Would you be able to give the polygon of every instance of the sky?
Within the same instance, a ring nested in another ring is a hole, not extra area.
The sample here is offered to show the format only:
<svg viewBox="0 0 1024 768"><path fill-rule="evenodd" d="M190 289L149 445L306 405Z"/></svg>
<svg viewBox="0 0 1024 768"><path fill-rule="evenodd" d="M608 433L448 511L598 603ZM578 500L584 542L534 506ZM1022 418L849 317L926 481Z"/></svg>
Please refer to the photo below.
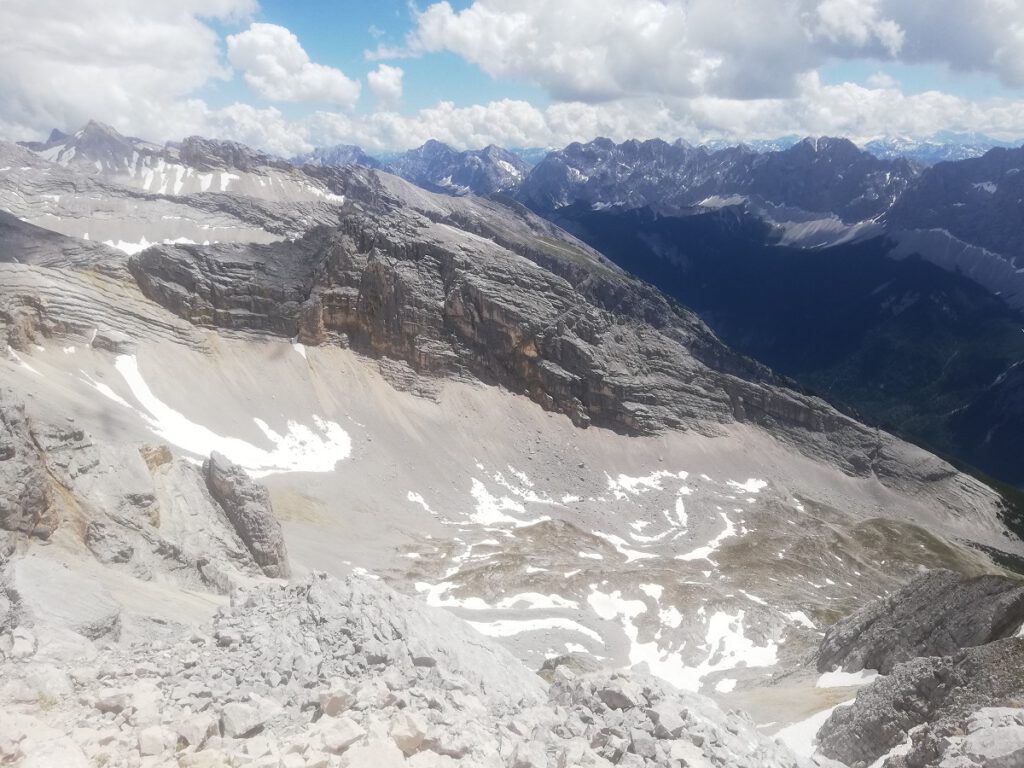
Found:
<svg viewBox="0 0 1024 768"><path fill-rule="evenodd" d="M44 138L52 128L75 130L93 118L126 133L161 143L194 134L234 140L287 157L338 143L355 143L372 152L408 149L435 137L456 147L558 147L603 135L619 141L634 138L747 141L793 135L843 135L861 143L883 137L925 138L941 131L982 133L1009 141L1024 136L1024 0L374 0L0 0L0 137L17 140Z"/></svg>

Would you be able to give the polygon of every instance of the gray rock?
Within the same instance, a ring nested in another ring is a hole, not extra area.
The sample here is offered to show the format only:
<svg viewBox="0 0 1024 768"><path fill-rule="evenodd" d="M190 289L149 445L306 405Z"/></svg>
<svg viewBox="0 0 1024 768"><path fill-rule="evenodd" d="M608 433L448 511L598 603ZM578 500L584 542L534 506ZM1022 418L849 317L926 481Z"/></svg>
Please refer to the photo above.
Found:
<svg viewBox="0 0 1024 768"><path fill-rule="evenodd" d="M881 600L873 601L827 630L818 652L817 661L819 671L830 671L839 667L851 671L873 669L887 675L896 664L921 656L945 656L967 647L979 645L1014 635L1024 621L1024 583L995 575L968 578L946 570L933 570L919 576L901 589Z"/></svg>
<svg viewBox="0 0 1024 768"><path fill-rule="evenodd" d="M963 733L972 714L985 707L1019 707L1022 703L1021 671L1024 667L1024 638L1014 637L962 650L951 656L919 658L896 665L888 675L861 689L852 705L837 709L819 730L818 739L821 751L827 756L851 765L859 761L872 762L906 740L908 731L925 724L941 737L946 733Z"/></svg>
<svg viewBox="0 0 1024 768"><path fill-rule="evenodd" d="M180 739L190 746L199 749L212 737L219 734L219 725L217 719L208 713L204 713L183 718L176 723L173 727Z"/></svg>
<svg viewBox="0 0 1024 768"><path fill-rule="evenodd" d="M220 718L221 728L224 735L231 738L244 738L256 734L266 721L266 715L255 706L238 702L232 702L223 707Z"/></svg>
<svg viewBox="0 0 1024 768"><path fill-rule="evenodd" d="M341 717L322 722L321 729L324 748L334 754L342 754L352 745L356 743L366 735L365 729L349 717Z"/></svg>
<svg viewBox="0 0 1024 768"><path fill-rule="evenodd" d="M1024 764L1024 726L1017 725L997 728L984 728L969 734L963 743L962 752L978 763L989 768L1018 768Z"/></svg>
<svg viewBox="0 0 1024 768"><path fill-rule="evenodd" d="M174 736L166 729L158 725L154 725L141 730L138 737L138 743L140 754L144 756L149 756L160 755L174 746Z"/></svg>
<svg viewBox="0 0 1024 768"><path fill-rule="evenodd" d="M321 712L325 715L332 717L338 716L353 706L356 700L355 696L350 692L345 684L341 681L336 681L330 690L320 694L319 699L319 704Z"/></svg>
<svg viewBox="0 0 1024 768"><path fill-rule="evenodd" d="M10 393L0 392L0 529L47 538L52 534L58 525L59 519L52 495L50 480L44 462L32 440L23 405L15 401Z"/></svg>
<svg viewBox="0 0 1024 768"><path fill-rule="evenodd" d="M291 573L280 523L274 514L269 495L266 488L254 482L245 472L218 453L213 453L203 466L203 471L210 493L223 510L256 562L267 576L284 579Z"/></svg>
<svg viewBox="0 0 1024 768"><path fill-rule="evenodd" d="M389 732L396 746L407 756L415 752L423 742L427 734L427 725L422 717L414 713L403 712L393 720Z"/></svg>

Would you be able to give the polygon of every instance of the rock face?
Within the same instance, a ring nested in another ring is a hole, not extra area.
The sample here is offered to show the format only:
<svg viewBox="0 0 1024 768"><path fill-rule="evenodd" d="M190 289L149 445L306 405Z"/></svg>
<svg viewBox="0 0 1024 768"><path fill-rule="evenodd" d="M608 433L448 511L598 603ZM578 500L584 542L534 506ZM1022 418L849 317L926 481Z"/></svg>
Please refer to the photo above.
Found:
<svg viewBox="0 0 1024 768"><path fill-rule="evenodd" d="M1024 662L1024 583L994 575L969 578L937 569L920 576L889 597L875 601L828 629L817 658L820 672L843 666L848 672L875 668L883 674L861 690L851 705L838 707L820 729L817 738L822 754L851 766L874 764L888 768L972 768L976 766L1019 766L1024 755L1024 690L1020 671Z"/></svg>
<svg viewBox="0 0 1024 768"><path fill-rule="evenodd" d="M14 401L9 393L0 392L0 529L46 538L56 529L59 520L52 496L49 476L35 449L22 405Z"/></svg>
<svg viewBox="0 0 1024 768"><path fill-rule="evenodd" d="M1024 181L1019 172L1024 160L1024 148L993 148L980 157L949 163L940 163L926 170L915 184L901 197L886 218L892 229L944 229L960 240L1001 254L1018 269L1024 261L1024 229L1021 225L1020 200L1024 190Z"/></svg>
<svg viewBox="0 0 1024 768"><path fill-rule="evenodd" d="M207 487L217 503L222 509L258 565L266 575L275 578L287 578L290 574L286 548L280 524L276 517L266 488L252 481L244 471L220 454L214 452L202 467Z"/></svg>
<svg viewBox="0 0 1024 768"><path fill-rule="evenodd" d="M130 258L129 268L144 295L192 323L294 337L306 344L339 343L372 355L406 361L418 374L472 376L527 395L548 409L566 414L578 425L598 424L629 433L650 434L673 428L718 435L721 425L739 421L762 426L818 459L825 457L853 476L877 476L885 483L904 484L958 476L952 467L861 425L818 400L798 392L763 367L727 349L696 316L616 268L582 243L519 207L488 200L430 195L392 176L356 168L316 170L346 202L335 228L315 228L298 241L267 245L158 245Z"/></svg>
<svg viewBox="0 0 1024 768"><path fill-rule="evenodd" d="M1019 749L1018 721L1024 716L1020 669L1024 666L1024 638L1009 638L980 646L966 649L949 656L919 658L897 665L891 672L860 691L853 705L837 709L819 731L818 740L823 754L851 765L866 765L904 744L913 729L924 726L912 735L910 752L903 756L893 755L884 766L966 766L1021 765L1012 754ZM1004 743L997 733L981 734L978 720L989 707L1006 707L1015 711L1008 713ZM945 762L943 756L965 751L971 759L961 762ZM961 736L968 733L967 739L949 740L949 736ZM1018 745L1007 751L1015 734Z"/></svg>
<svg viewBox="0 0 1024 768"><path fill-rule="evenodd" d="M1024 622L1024 582L993 575L970 578L945 570L932 570L920 576L892 595L869 604L827 630L818 654L818 669L822 672L840 668L850 671L873 669L888 675L896 665L923 656L947 656L966 648L982 645L1014 635Z"/></svg>

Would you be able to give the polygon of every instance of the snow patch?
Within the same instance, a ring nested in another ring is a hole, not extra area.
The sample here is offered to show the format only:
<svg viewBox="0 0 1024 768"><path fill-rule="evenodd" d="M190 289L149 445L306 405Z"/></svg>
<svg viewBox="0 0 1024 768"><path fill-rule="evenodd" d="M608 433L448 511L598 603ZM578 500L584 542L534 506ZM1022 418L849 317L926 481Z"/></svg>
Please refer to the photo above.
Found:
<svg viewBox="0 0 1024 768"><path fill-rule="evenodd" d="M816 683L816 688L830 688L860 686L868 684L875 680L880 674L875 670L863 670L856 672L845 672L838 668L837 670L824 673L819 677Z"/></svg>
<svg viewBox="0 0 1024 768"><path fill-rule="evenodd" d="M676 560L690 561L700 559L706 559L710 561L710 555L714 553L725 539L736 535L736 529L734 525L728 517L727 513L721 512L720 514L726 526L722 532L706 545L698 548L688 553L675 556Z"/></svg>
<svg viewBox="0 0 1024 768"><path fill-rule="evenodd" d="M508 497L497 497L492 495L480 480L472 478L471 494L476 502L476 512L469 517L475 523L486 526L507 524L516 527L524 527L551 519L547 516L542 516L534 519L524 520L505 514L510 511L519 514L525 514L525 507L520 503Z"/></svg>
<svg viewBox="0 0 1024 768"><path fill-rule="evenodd" d="M21 367L36 375L43 376L40 372L32 366L24 361L14 350L9 347L7 351L9 358L19 365Z"/></svg>
<svg viewBox="0 0 1024 768"><path fill-rule="evenodd" d="M758 493L768 485L767 481L751 478L742 483L730 479L727 484L734 489L741 492L754 494Z"/></svg>
<svg viewBox="0 0 1024 768"><path fill-rule="evenodd" d="M788 619L809 629L816 630L816 626L803 611L795 611L783 614Z"/></svg>
<svg viewBox="0 0 1024 768"><path fill-rule="evenodd" d="M677 478L684 481L689 475L684 471L677 473L661 470L646 476L634 477L621 474L614 478L606 473L608 488L618 500L624 500L630 495L637 495L652 490L662 490L662 480L669 478Z"/></svg>
<svg viewBox="0 0 1024 768"><path fill-rule="evenodd" d="M495 637L508 637L527 632L555 629L577 632L585 635L603 646L604 642L598 633L570 619L555 617L524 620L500 620L492 622L466 622L483 635Z"/></svg>
<svg viewBox="0 0 1024 768"><path fill-rule="evenodd" d="M294 421L288 421L286 434L275 432L266 422L256 418L252 419L273 448L268 450L239 439L220 435L205 427L192 421L157 398L143 378L134 355L121 355L116 358L115 366L135 398L145 410L141 415L153 432L171 444L198 456L207 456L213 451L219 452L257 478L278 472L332 472L337 462L348 458L351 452L351 437L337 424L313 415L313 428Z"/></svg>
<svg viewBox="0 0 1024 768"><path fill-rule="evenodd" d="M835 710L841 707L851 705L852 699L816 713L805 719L782 729L775 734L775 739L789 747L792 752L801 757L810 757L815 753L817 746L817 734L819 730Z"/></svg>

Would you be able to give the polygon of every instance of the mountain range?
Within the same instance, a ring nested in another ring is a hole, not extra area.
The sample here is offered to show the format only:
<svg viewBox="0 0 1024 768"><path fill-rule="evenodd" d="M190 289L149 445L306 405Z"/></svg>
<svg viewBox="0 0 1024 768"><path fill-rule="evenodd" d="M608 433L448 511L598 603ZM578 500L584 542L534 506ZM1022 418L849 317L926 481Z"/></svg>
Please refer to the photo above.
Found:
<svg viewBox="0 0 1024 768"><path fill-rule="evenodd" d="M1012 430L1002 430L998 451L991 443L999 425L1024 419L1017 396L1000 397L1001 410L975 405L1024 355L1024 321L1018 316L1024 301L1024 238L1019 169L1024 167L1024 149L995 148L978 157L926 166L890 152L877 157L844 139L781 140L760 147L700 147L657 140L616 144L603 138L548 153L532 168L516 154L494 147L460 153L435 140L381 164L357 147L342 145L285 161L194 138L163 149L92 122L74 135L57 132L31 149L59 165L140 187L144 191L203 192L234 182L200 172L215 160L238 168L260 163L279 176L253 195L263 197L295 184L285 178L290 165L384 169L429 190L456 195L502 195L515 199L694 309L730 344L843 405L857 415L1012 484L1024 485L1024 463L1007 457L1021 455ZM981 146L992 142L984 137L944 136L928 146ZM311 196L308 187L287 192L298 200ZM210 238L193 232L187 239L202 243ZM149 243L135 235L123 243Z"/></svg>
<svg viewBox="0 0 1024 768"><path fill-rule="evenodd" d="M910 162L874 159L841 140L804 141L777 152L598 141L549 154L521 183L486 196L465 193L469 183L501 184L502 152L453 153L433 144L403 165L420 183L356 163L286 162L236 143L193 137L160 147L95 124L37 145L0 144L0 763L35 765L644 766L988 766L1020 760L1024 540L1019 497L882 428L762 360L809 336L843 380L852 361L877 377L864 337L941 345L960 343L957 318L971 317L978 340L1008 329L1013 309L979 285L924 258L894 258L887 218L928 172ZM971 373L984 385L951 426L967 442L1001 447L1016 437L975 428L1017 406L1018 366L996 373L1011 341L993 337L971 365L946 367L956 383ZM772 274L792 284L776 299Z"/></svg>

